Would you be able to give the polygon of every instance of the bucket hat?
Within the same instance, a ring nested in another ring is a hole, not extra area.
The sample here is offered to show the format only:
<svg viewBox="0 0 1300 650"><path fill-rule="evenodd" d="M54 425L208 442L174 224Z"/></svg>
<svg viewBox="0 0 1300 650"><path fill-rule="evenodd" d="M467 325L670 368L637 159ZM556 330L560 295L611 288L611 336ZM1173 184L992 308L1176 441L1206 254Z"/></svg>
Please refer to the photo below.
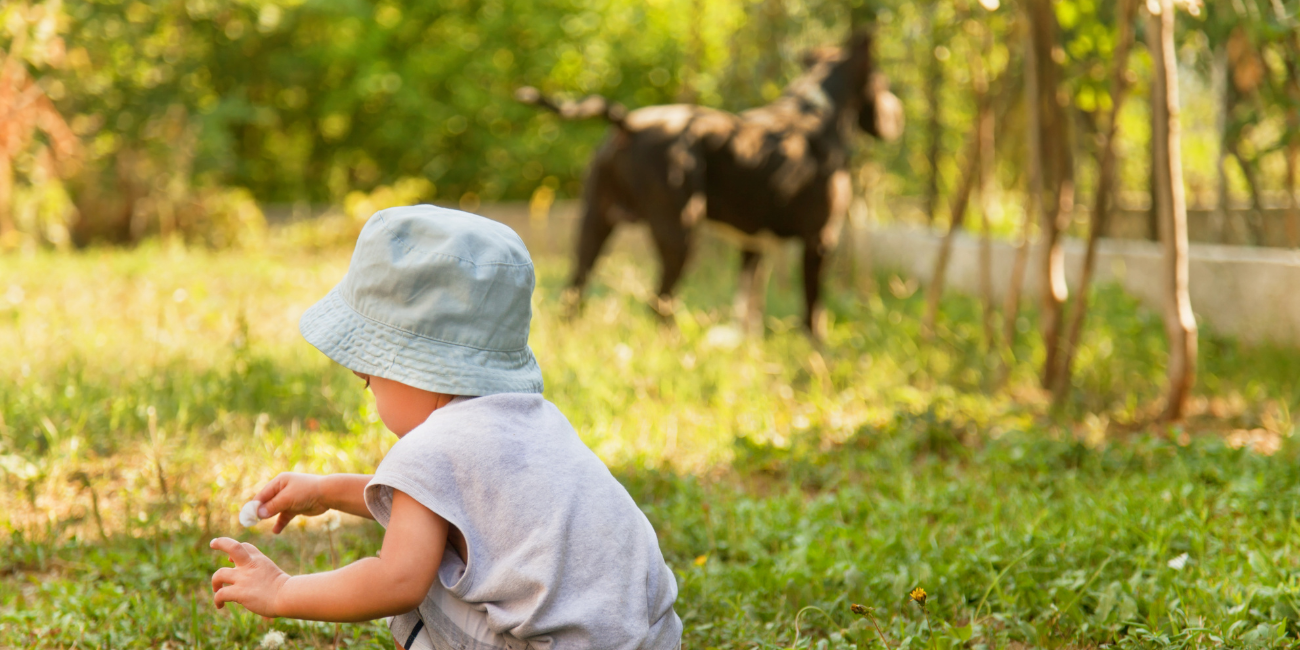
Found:
<svg viewBox="0 0 1300 650"><path fill-rule="evenodd" d="M371 217L362 229L344 279L301 317L299 328L305 339L331 359L356 372L378 376L430 391L455 395L478 396L508 392L542 393L543 385L540 369L527 343L531 313L531 295L536 281L529 253L517 234L507 226L473 214L429 205L384 209Z"/></svg>

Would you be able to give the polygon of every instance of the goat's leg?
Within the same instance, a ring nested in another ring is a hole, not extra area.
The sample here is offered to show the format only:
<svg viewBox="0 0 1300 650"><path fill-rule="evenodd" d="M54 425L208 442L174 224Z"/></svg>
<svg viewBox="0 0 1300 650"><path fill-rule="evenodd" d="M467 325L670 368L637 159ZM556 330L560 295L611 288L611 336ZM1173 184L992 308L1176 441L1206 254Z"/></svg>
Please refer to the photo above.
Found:
<svg viewBox="0 0 1300 650"><path fill-rule="evenodd" d="M766 276L763 272L761 251L743 249L741 253L741 264L736 303L736 314L742 325L742 329L751 334L761 334L766 290Z"/></svg>
<svg viewBox="0 0 1300 650"><path fill-rule="evenodd" d="M821 277L825 255L818 240L805 241L803 263L803 278L806 308L804 325L815 340L823 340L827 334L826 330L827 326L820 299Z"/></svg>
<svg viewBox="0 0 1300 650"><path fill-rule="evenodd" d="M675 212L648 219L652 235L661 258L662 266L660 283L654 308L661 317L669 317L672 312L672 297L675 287L682 275L688 256L690 244L688 230L681 225Z"/></svg>
<svg viewBox="0 0 1300 650"><path fill-rule="evenodd" d="M580 308L586 283L603 247L613 230L613 226L608 214L608 207L600 201L589 196L585 203L583 216L580 222L574 269L569 285L561 300L571 314Z"/></svg>

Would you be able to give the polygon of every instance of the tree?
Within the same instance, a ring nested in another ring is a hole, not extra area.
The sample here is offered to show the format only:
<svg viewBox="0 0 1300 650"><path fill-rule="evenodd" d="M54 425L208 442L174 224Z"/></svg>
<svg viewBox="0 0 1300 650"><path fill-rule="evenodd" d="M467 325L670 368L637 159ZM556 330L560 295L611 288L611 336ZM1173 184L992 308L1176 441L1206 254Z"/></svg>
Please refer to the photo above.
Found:
<svg viewBox="0 0 1300 650"><path fill-rule="evenodd" d="M1174 36L1174 13L1173 0L1148 1L1148 9L1159 9L1148 16L1147 44L1153 56L1152 110L1154 126L1153 196L1164 254L1162 267L1166 289L1164 317L1169 346L1166 402L1161 420L1178 420L1184 415L1185 404L1195 379L1197 348L1197 325L1191 308L1188 286L1188 248L1186 214L1181 156L1178 74Z"/></svg>
<svg viewBox="0 0 1300 650"><path fill-rule="evenodd" d="M992 194L994 158L993 126L995 122L994 99L990 87L987 59L991 45L991 28L973 21L968 23L980 32L971 42L972 89L976 107L975 125L969 136L959 184L951 203L951 214L949 226L937 252L930 284L927 290L927 303L922 322L922 336L928 339L933 335L940 299L942 295L954 236L962 228L969 204L970 194L978 182L981 197L981 211L983 223L980 260L981 290L984 299L983 314L985 340L990 349L994 346L993 309L991 282L991 244L989 240L989 215L993 201ZM998 113L1005 115L1008 104L999 97ZM1001 75L997 82L1002 83Z"/></svg>
<svg viewBox="0 0 1300 650"><path fill-rule="evenodd" d="M1043 254L1042 263L1044 281L1040 321L1046 356L1040 381L1045 388L1051 388L1058 362L1064 306L1068 296L1065 274L1062 238L1073 211L1074 194L1072 153L1070 147L1068 114L1058 97L1058 87L1061 76L1056 17L1051 0L1028 0L1025 5L1031 42L1025 56L1032 57L1036 95L1030 103L1031 121L1037 125L1037 134L1044 191L1036 198L1041 202Z"/></svg>
<svg viewBox="0 0 1300 650"><path fill-rule="evenodd" d="M927 290L927 302L922 321L922 337L928 340L933 336L939 304L943 292L954 236L962 228L966 214L970 196L978 171L981 146L981 129L977 126L970 134L960 180L956 193L952 199L949 227L936 254L931 280ZM980 100L979 113L981 117L987 110L987 93Z"/></svg>
<svg viewBox="0 0 1300 650"><path fill-rule="evenodd" d="M927 134L927 158L929 162L928 174L925 190L925 211L928 222L933 225L938 209L939 187L939 158L941 153L943 132L941 120L940 101L940 94L944 79L944 62L939 55L943 36L938 25L940 5L936 2L932 6L927 16L930 34L930 53L927 72L925 76L925 99L929 110Z"/></svg>
<svg viewBox="0 0 1300 650"><path fill-rule="evenodd" d="M58 6L39 5L29 8L24 4L16 7L18 29L7 52L0 52L0 250L13 241L17 232L12 213L15 175L13 160L31 147L35 147L37 164L41 175L49 177L58 176L75 156L80 148L78 139L41 86L36 83L29 72L27 57L53 66L61 61L64 46L62 40L52 34L51 25L39 24L43 21L50 23L57 19ZM28 41L28 29L36 32L46 37ZM48 145L35 140L38 132L44 135Z"/></svg>
<svg viewBox="0 0 1300 650"><path fill-rule="evenodd" d="M1286 164L1286 173L1285 185L1287 200L1287 227L1288 245L1292 247L1300 247L1300 194L1297 194L1297 185L1300 180L1300 25L1295 25L1290 31L1290 37L1285 44L1286 89L1285 97L1288 102L1286 108L1287 140L1285 156Z"/></svg>
<svg viewBox="0 0 1300 650"><path fill-rule="evenodd" d="M1036 62L1028 22L1024 21L1022 37L1024 44L1024 95L1026 110L1026 155L1025 176L1026 182L1023 218L1019 234L1008 291L1004 297L1003 314L1003 337L1006 347L998 375L997 383L1002 385L1008 377L1011 365L1014 361L1014 347L1020 298L1029 257L1029 241L1035 217L1042 206L1043 183L1041 170L1042 164L1042 148L1040 144L1039 116L1036 107L1038 91Z"/></svg>
<svg viewBox="0 0 1300 650"><path fill-rule="evenodd" d="M1079 343L1088 304L1088 292L1095 269L1099 241L1106 232L1110 215L1110 202L1115 184L1115 141L1118 134L1119 115L1129 86L1127 63L1130 47L1133 40L1133 20L1137 6L1137 0L1120 0L1118 8L1117 42L1114 54L1114 65L1111 82L1111 106L1101 148L1098 157L1098 181L1090 224L1089 237L1076 297L1074 301L1060 362L1061 366L1055 377L1053 389L1054 407L1062 407L1069 393L1074 355Z"/></svg>
<svg viewBox="0 0 1300 650"><path fill-rule="evenodd" d="M996 175L995 119L991 105L987 98L989 94L989 77L988 64L992 48L992 30L986 26L981 29L981 43L979 56L972 57L974 84L979 101L980 110L977 117L981 229L979 268L980 289L982 300L982 321L986 350L991 352L997 349L995 318L995 306L992 283L992 263L991 218L998 205L995 189Z"/></svg>

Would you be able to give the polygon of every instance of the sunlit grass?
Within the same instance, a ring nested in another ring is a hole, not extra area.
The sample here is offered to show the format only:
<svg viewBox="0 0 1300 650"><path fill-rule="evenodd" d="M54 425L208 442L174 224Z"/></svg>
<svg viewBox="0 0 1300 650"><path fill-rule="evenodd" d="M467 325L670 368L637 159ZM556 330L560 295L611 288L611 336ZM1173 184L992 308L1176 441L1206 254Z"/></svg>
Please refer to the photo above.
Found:
<svg viewBox="0 0 1300 650"><path fill-rule="evenodd" d="M887 276L849 282L838 269L830 280L831 335L818 347L800 332L798 283L782 265L773 273L765 337L744 337L731 321L735 252L715 242L701 247L672 323L662 323L645 307L654 269L633 237L603 261L584 312L566 320L558 303L568 261L539 250L532 341L546 380L546 392L643 505L683 586L677 609L687 623L686 647L770 647L794 642L794 616L807 605L826 611L801 618L801 642L879 648L847 608L850 601L875 606L891 643L930 648L967 637L988 645L1137 642L1145 634L1267 642L1277 630L1294 635L1300 586L1292 545L1300 487L1290 413L1299 405L1300 353L1246 348L1207 335L1202 344L1200 388L1189 423L1175 430L1137 425L1160 398L1164 352L1159 320L1113 288L1102 288L1079 359L1073 407L1057 420L1034 380L1042 351L1032 335L1033 312L1023 315L1009 384L994 387L994 360L981 340L977 302L956 296L946 301L935 343L919 343L920 294ZM327 247L310 253L274 242L265 252L208 252L165 247L0 258L0 527L0 647L249 647L272 626L246 614L214 612L204 582L218 564L205 543L216 534L240 534L292 571L319 570L375 551L380 533L371 523L333 529L323 517L280 537L235 528L235 511L252 490L279 471L369 471L391 444L358 380L301 341L296 318L343 276L349 251ZM276 621L295 644L332 646L335 626ZM340 645L392 647L381 626L340 627ZM905 595L918 585L928 591L932 635ZM1272 458L1233 449L1219 435L1235 433L1234 444L1255 444ZM1183 552L1192 558L1182 571L1165 564Z"/></svg>

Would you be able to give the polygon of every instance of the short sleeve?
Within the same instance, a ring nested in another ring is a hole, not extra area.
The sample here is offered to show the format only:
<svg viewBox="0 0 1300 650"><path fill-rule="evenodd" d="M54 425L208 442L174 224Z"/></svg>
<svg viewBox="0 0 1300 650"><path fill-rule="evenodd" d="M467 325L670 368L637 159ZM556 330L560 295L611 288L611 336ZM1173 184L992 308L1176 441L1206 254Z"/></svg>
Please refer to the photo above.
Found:
<svg viewBox="0 0 1300 650"><path fill-rule="evenodd" d="M386 528L390 519L393 495L393 488L372 478L364 490L364 500L367 507L376 521Z"/></svg>

